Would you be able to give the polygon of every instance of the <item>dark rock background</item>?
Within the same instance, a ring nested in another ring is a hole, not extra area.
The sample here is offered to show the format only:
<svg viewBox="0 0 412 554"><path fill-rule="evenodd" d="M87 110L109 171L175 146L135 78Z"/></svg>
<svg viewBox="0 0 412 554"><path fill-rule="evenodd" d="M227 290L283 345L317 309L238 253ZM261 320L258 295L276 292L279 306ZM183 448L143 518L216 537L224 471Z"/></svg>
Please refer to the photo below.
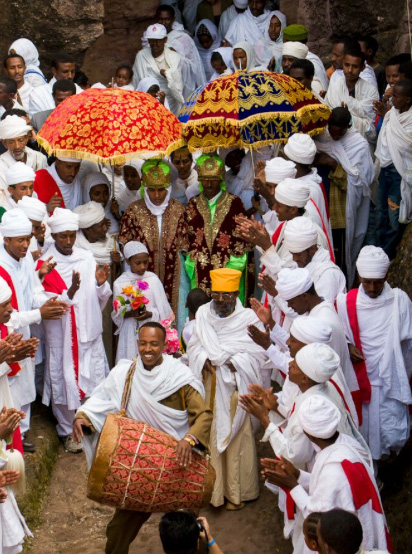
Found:
<svg viewBox="0 0 412 554"><path fill-rule="evenodd" d="M140 43L142 33L151 22L160 0L29 0L0 0L0 12L2 16L2 32L0 38L0 52L5 56L12 41L20 37L30 38L40 51L43 70L48 74L51 60L57 51L66 51L74 55L76 60L92 81L109 81L116 67L122 63L132 64ZM406 6L404 0L375 0L371 2L355 0L280 0L281 9L287 14L290 23L296 22L305 24L309 28L310 48L328 63L330 52L329 39L332 34L344 35L362 32L375 34L381 46L378 58L383 61L395 53L407 51L409 42L407 25Z"/></svg>

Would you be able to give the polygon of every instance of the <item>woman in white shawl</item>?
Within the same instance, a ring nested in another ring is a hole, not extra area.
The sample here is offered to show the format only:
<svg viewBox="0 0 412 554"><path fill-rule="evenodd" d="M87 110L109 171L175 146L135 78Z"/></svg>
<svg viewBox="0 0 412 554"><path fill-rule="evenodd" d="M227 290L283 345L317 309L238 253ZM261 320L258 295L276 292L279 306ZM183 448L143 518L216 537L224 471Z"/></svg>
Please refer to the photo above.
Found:
<svg viewBox="0 0 412 554"><path fill-rule="evenodd" d="M255 53L254 48L252 44L246 41L242 41L235 44L233 48L233 58L235 70L244 70L249 71L256 67Z"/></svg>
<svg viewBox="0 0 412 554"><path fill-rule="evenodd" d="M164 92L160 90L160 86L159 82L156 78L152 77L145 77L139 81L137 86L136 91L140 92L144 92L151 95L152 97L156 99L168 109L170 110L169 103Z"/></svg>
<svg viewBox="0 0 412 554"><path fill-rule="evenodd" d="M233 57L233 48L229 47L221 47L214 50L211 57L211 64L214 70L210 80L212 81L217 78L232 74L234 70Z"/></svg>
<svg viewBox="0 0 412 554"><path fill-rule="evenodd" d="M155 273L147 271L149 260L148 250L141 242L131 241L125 245L123 253L129 267L113 284L114 308L112 314L112 318L117 327L116 335L119 335L119 339L116 357L116 363L121 359L134 359L138 353L137 340L137 331L141 324L151 321L159 322L172 316L172 310L166 296L162 283ZM143 314L139 315L128 306L126 314L122 316L122 307L115 298L121 294L124 287L131 286L135 287L138 280L147 283L148 288L142 292L149 301Z"/></svg>
<svg viewBox="0 0 412 554"><path fill-rule="evenodd" d="M276 63L271 65L276 72L281 72L281 64L283 44L283 30L287 24L286 17L279 9L271 12L268 18L268 25L263 37L254 44L257 64L268 67L270 61L275 57Z"/></svg>
<svg viewBox="0 0 412 554"><path fill-rule="evenodd" d="M142 198L141 181L141 168L145 160L136 159L127 162L123 167L123 179L120 183L118 193L116 197L119 207L121 213L124 213L131 204Z"/></svg>
<svg viewBox="0 0 412 554"><path fill-rule="evenodd" d="M119 232L119 226L120 214L114 214L112 210L112 203L110 196L111 186L108 177L103 173L99 171L93 171L88 173L83 183L83 204L87 203L91 201L94 201L102 205L105 211L106 218L110 221L109 234L115 234Z"/></svg>
<svg viewBox="0 0 412 554"><path fill-rule="evenodd" d="M216 25L209 20L203 18L196 27L194 40L202 60L207 80L210 80L213 72L213 69L210 62L213 51L221 45L221 38L218 32Z"/></svg>
<svg viewBox="0 0 412 554"><path fill-rule="evenodd" d="M47 84L47 81L43 73L40 68L39 54L35 45L28 39L24 38L20 38L12 43L8 52L10 54L17 54L23 57L26 67L24 78L31 86L35 87Z"/></svg>

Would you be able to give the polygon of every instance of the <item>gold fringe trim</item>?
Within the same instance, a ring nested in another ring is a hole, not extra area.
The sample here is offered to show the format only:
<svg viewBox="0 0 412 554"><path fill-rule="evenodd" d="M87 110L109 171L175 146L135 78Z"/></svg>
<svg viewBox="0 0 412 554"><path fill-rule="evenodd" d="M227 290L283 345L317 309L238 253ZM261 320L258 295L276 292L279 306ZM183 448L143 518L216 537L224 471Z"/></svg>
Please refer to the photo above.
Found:
<svg viewBox="0 0 412 554"><path fill-rule="evenodd" d="M187 145L186 141L183 138L173 142L164 150L133 152L125 154L119 154L109 157L104 157L85 151L80 151L65 149L54 148L48 141L39 135L37 135L37 141L41 147L43 147L50 156L63 157L70 157L75 159L91 161L97 163L102 163L106 165L113 165L125 163L128 161L138 158L144 159L154 157L169 157L172 152Z"/></svg>

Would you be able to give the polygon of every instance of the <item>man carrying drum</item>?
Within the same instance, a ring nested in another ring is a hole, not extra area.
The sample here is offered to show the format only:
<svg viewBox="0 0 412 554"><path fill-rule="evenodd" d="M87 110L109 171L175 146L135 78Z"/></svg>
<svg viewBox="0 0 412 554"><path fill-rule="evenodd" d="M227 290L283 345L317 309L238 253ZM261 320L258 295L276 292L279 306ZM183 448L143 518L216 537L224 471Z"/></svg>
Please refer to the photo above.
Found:
<svg viewBox="0 0 412 554"><path fill-rule="evenodd" d="M127 416L135 420L142 421L178 439L177 450L177 461L183 467L190 465L192 447L207 448L213 415L204 401L204 389L202 384L184 364L171 356L163 354L166 337L165 329L157 322L148 322L140 327L138 343L139 356L137 357L134 371L131 370L133 362L129 360L121 360L77 412L74 424L74 434L77 441L82 439L88 463L90 467L99 436L108 414L119 412L122 406L122 398L126 387L130 390L126 411ZM107 540L105 554L128 554L130 545L151 513L117 509L106 530Z"/></svg>

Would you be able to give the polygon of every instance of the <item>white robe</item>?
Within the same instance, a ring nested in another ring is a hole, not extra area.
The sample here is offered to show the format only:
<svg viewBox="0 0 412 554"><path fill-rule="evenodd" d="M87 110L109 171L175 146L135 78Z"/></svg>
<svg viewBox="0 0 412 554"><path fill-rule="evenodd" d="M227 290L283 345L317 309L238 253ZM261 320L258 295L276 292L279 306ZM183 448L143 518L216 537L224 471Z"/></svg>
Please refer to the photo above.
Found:
<svg viewBox="0 0 412 554"><path fill-rule="evenodd" d="M325 68L322 61L317 55L310 51L309 51L306 57L307 60L311 62L314 66L314 71L315 71L314 75L316 80L320 83L321 89L327 91L329 86L329 80L327 76Z"/></svg>
<svg viewBox="0 0 412 554"><path fill-rule="evenodd" d="M20 97L22 106L27 113L29 113L29 102L30 96L34 89L34 88L29 82L25 80L23 85L19 88L17 92Z"/></svg>
<svg viewBox="0 0 412 554"><path fill-rule="evenodd" d="M147 271L141 276L136 275L129 270L127 270L114 281L113 288L113 297L114 299L121 294L122 289L126 286L135 284L137 280L148 282L149 288L144 293L149 302L146 306L146 310L152 312L152 318L139 322L133 318L126 319L114 310L112 312L112 319L117 327L115 334L119 335L119 339L116 356L116 363L121 359L130 359L135 358L138 352L137 343L137 331L141 324L151 321L159 322L165 319L170 318L172 314L172 309L168 301L162 284L157 275L152 272Z"/></svg>
<svg viewBox="0 0 412 554"><path fill-rule="evenodd" d="M65 208L72 210L78 206L82 204L82 187L80 178L78 173L72 183L68 184L63 181L59 176L56 169L55 162L50 166L46 169L57 184L62 194L63 200L64 200Z"/></svg>
<svg viewBox="0 0 412 554"><path fill-rule="evenodd" d="M95 277L96 265L93 254L75 246L70 256L61 255L53 244L40 259L44 260L51 256L57 264L55 268L65 283L67 288L58 298L74 307L77 333L79 366L78 377L78 386L75 377L71 335L71 321L70 312L66 313L60 320L44 320L46 364L43 398L43 403L48 405L52 397L55 404L66 405L70 411L80 407L80 396L78 387L85 393L86 397L90 395L96 386L103 381L109 370L103 343L102 334L103 330L101 313L111 295L111 289L106 281L101 287L97 286ZM80 273L81 285L71 301L68 297L67 290L71 285L74 270ZM56 295L43 291L44 299Z"/></svg>
<svg viewBox="0 0 412 554"><path fill-rule="evenodd" d="M402 114L396 109L393 106L390 111L386 114L379 135L375 155L379 161L381 169L393 163L401 178L401 199L399 217L400 223L409 223L412 219L412 108Z"/></svg>
<svg viewBox="0 0 412 554"><path fill-rule="evenodd" d="M187 205L188 201L192 198L200 193L199 188L199 181L198 174L196 169L192 168L190 173L187 179L182 179L178 177L172 182L172 188L171 197L177 200L183 204L183 205Z"/></svg>
<svg viewBox="0 0 412 554"><path fill-rule="evenodd" d="M264 37L264 34L268 27L268 19L271 12L266 9L263 14L257 17L253 16L248 6L245 12L238 14L235 19L233 19L226 33L225 39L233 46L237 43L243 41L247 41L253 45L256 41Z"/></svg>
<svg viewBox="0 0 412 554"><path fill-rule="evenodd" d="M318 208L329 239L332 246L333 247L332 229L331 226L325 199L321 184L322 184L322 179L318 173L316 168L312 168L310 173L306 175L297 178L302 181L309 186L310 192L310 197L316 204ZM321 226L322 230L323 228L322 224Z"/></svg>
<svg viewBox="0 0 412 554"><path fill-rule="evenodd" d="M92 253L95 260L97 264L102 265L107 264L111 265L112 261L111 258L111 254L114 250L114 245L115 239L108 234L106 235L105 239L96 241L97 242L91 243L89 242L86 237L82 230L79 230L76 235L76 239L75 246L79 248L87 251ZM117 249L117 242L116 247Z"/></svg>
<svg viewBox="0 0 412 554"><path fill-rule="evenodd" d="M133 80L133 85L137 88L139 81L146 77L153 77L157 79L160 85L160 89L165 93L170 105L170 110L177 115L184 101L183 93L182 70L182 64L181 57L178 53L171 50L166 46L163 53L165 63L168 67L164 77L160 74L160 70L156 62L156 59L152 56L150 48L145 48L137 53L133 68L134 73Z"/></svg>
<svg viewBox="0 0 412 554"><path fill-rule="evenodd" d="M346 206L345 255L348 277L348 283L351 287L355 276L355 262L362 246L367 231L370 201L370 189L375 177L375 172L372 158L366 140L354 129L350 128L341 139L336 141L332 139L327 131L316 139L317 150L328 154L342 166L347 175L347 187Z"/></svg>
<svg viewBox="0 0 412 554"><path fill-rule="evenodd" d="M30 95L29 102L29 112L30 116L34 115L35 113L48 110L52 110L56 107L54 99L52 94L53 90L53 86L56 81L57 80L53 77L48 83L40 86L36 86L32 91ZM75 83L76 90L76 94L83 92L83 89Z"/></svg>
<svg viewBox="0 0 412 554"><path fill-rule="evenodd" d="M25 151L27 158L25 163L35 171L40 169L44 169L48 167L47 163L47 159L45 155L30 148L26 146ZM6 173L9 168L17 162L13 157L8 150L1 155L0 156L0 189L7 190Z"/></svg>
<svg viewBox="0 0 412 554"><path fill-rule="evenodd" d="M184 5L182 13L184 21L185 21L186 27L191 34L193 34L195 30L196 26L197 7L203 0L184 0Z"/></svg>
<svg viewBox="0 0 412 554"><path fill-rule="evenodd" d="M360 72L360 78L372 85L378 90L378 86L375 72L372 67L365 62L365 69ZM336 78L344 75L343 70L341 69L336 69L332 74L330 78L330 83Z"/></svg>
<svg viewBox="0 0 412 554"><path fill-rule="evenodd" d="M310 272L317 294L325 300L333 304L335 303L337 295L346 291L346 279L342 271L336 264L332 262L328 251L323 248L318 248L311 261L307 264L306 269Z"/></svg>
<svg viewBox="0 0 412 554"><path fill-rule="evenodd" d="M366 368L372 391L371 402L362 404L363 422L361 431L370 447L373 459L378 460L384 455L389 455L391 451L399 452L409 438L410 430L410 421L408 407L412 402L412 397L409 383L412 367L411 360L406 357L407 351L412 349L412 304L406 293L397 288L392 289L386 282L384 290L378 298L372 299L367 296L361 284L357 298L356 308L363 354L366 360ZM349 322L346 304L346 295L341 294L337 299L338 313L342 320L347 335L353 341L352 331Z"/></svg>
<svg viewBox="0 0 412 554"><path fill-rule="evenodd" d="M134 374L129 402L127 409L127 415L134 420L142 421L178 439L182 439L189 429L188 410L178 411L163 404L160 402L188 384L204 397L204 389L202 384L184 364L170 356L163 354L163 362L149 371L144 368L139 356L136 360L137 367ZM91 464L99 436L108 414L119 412L127 375L133 361L123 359L114 367L104 381L97 386L88 400L82 405L78 411L84 413L89 419L97 432L93 435L83 437L83 443L89 467Z"/></svg>
<svg viewBox="0 0 412 554"><path fill-rule="evenodd" d="M232 5L222 12L219 23L219 34L221 37L225 37L231 23L239 14L239 13L236 9L235 5Z"/></svg>

